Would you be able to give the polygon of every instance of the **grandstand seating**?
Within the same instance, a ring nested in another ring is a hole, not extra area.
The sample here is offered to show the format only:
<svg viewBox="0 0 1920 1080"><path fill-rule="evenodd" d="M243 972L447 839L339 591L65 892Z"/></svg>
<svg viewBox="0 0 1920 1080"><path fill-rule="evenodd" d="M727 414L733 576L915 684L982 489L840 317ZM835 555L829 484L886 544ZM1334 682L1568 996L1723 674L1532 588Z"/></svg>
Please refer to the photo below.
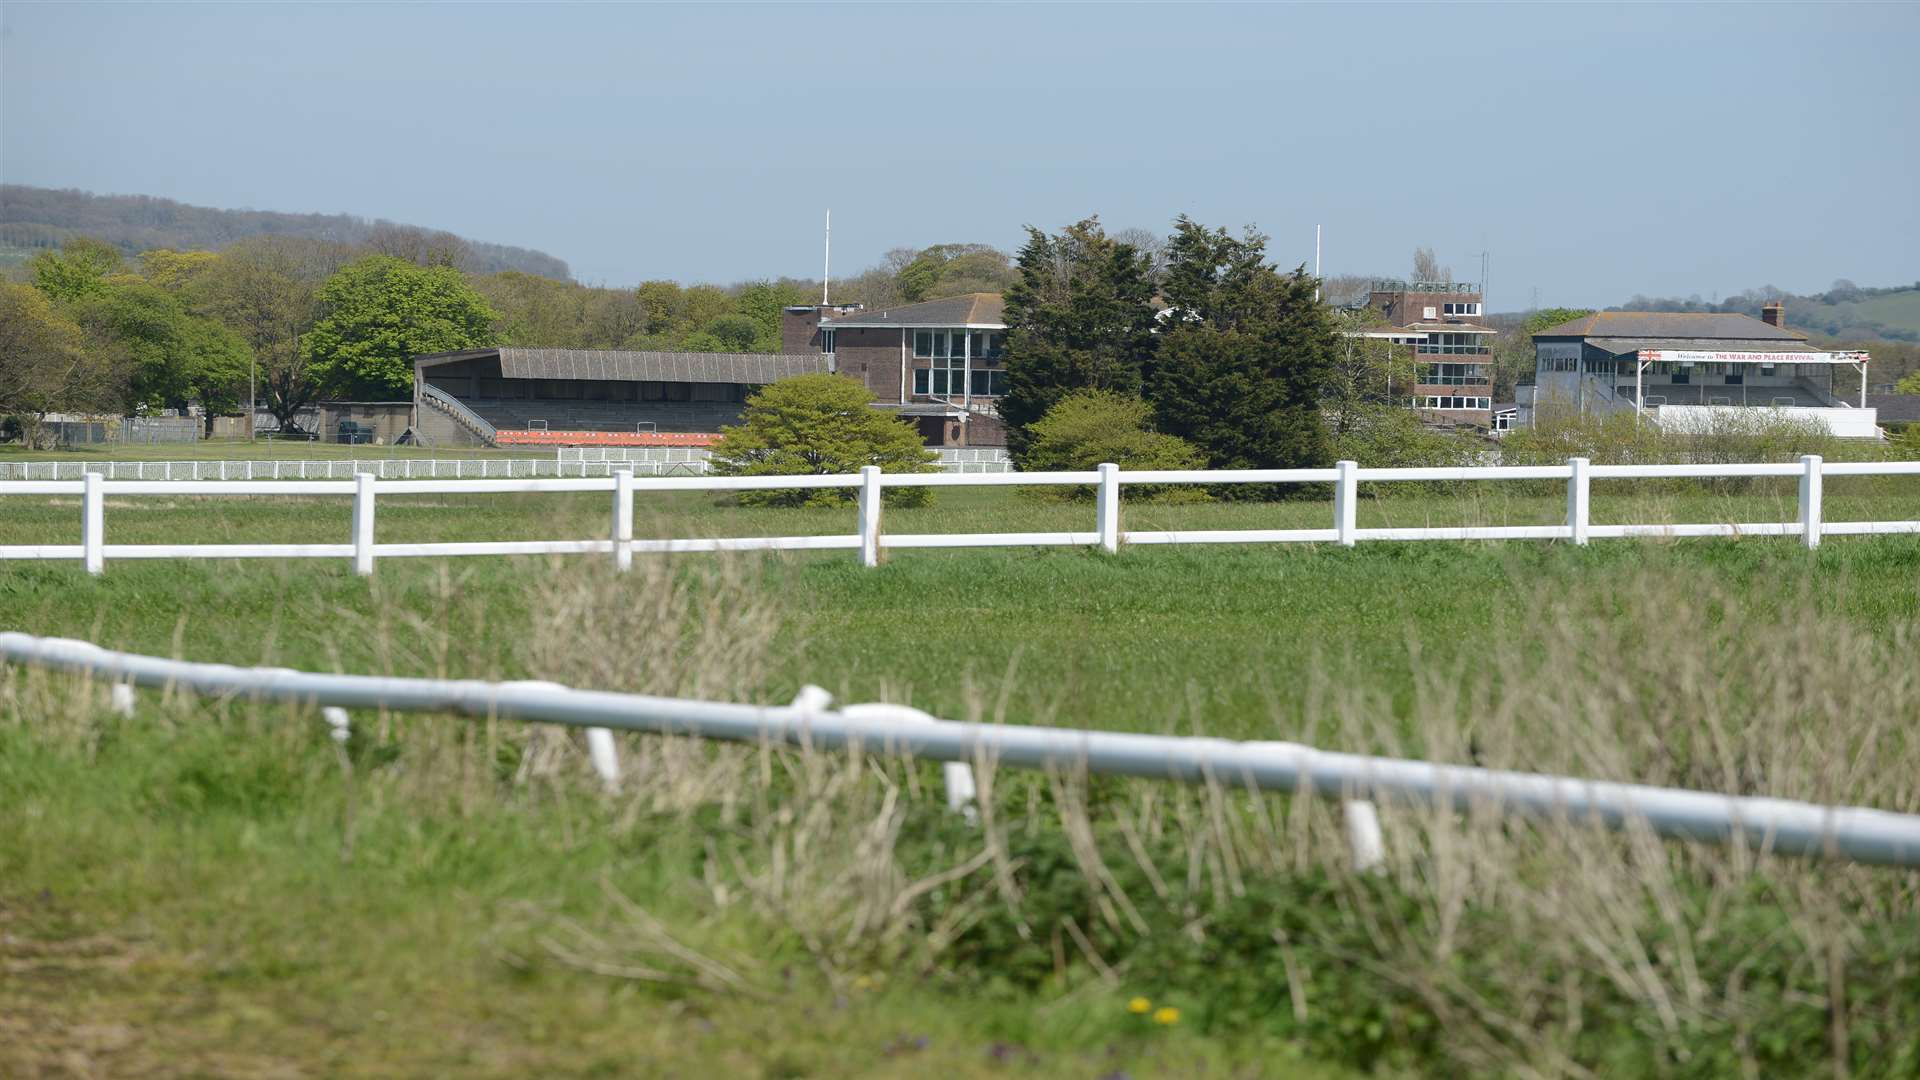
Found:
<svg viewBox="0 0 1920 1080"><path fill-rule="evenodd" d="M654 424L653 430L664 432L715 432L739 422L742 407L741 403L699 402L600 403L572 401L493 400L478 398L463 398L463 404L502 431L529 429L536 421L543 421L547 430L629 432L639 430L642 422Z"/></svg>
<svg viewBox="0 0 1920 1080"><path fill-rule="evenodd" d="M1646 398L1651 405L1742 405L1742 387L1713 384L1650 384L1645 387ZM1745 387L1745 407L1776 406L1806 408L1822 408L1835 407L1835 402L1824 391L1804 381L1797 381L1790 385L1752 385ZM1629 383L1616 389L1620 400L1631 403L1634 399L1634 387Z"/></svg>

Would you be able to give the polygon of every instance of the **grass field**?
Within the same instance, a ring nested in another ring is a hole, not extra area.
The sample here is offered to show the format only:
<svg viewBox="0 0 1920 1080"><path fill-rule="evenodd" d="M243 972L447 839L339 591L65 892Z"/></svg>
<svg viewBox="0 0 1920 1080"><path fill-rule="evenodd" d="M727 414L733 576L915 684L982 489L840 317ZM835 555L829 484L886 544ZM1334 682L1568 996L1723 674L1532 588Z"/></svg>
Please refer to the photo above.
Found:
<svg viewBox="0 0 1920 1080"><path fill-rule="evenodd" d="M1913 874L1796 862L1557 827L1389 811L1390 872L1379 879L1346 871L1336 821L1321 804L1136 783L990 773L981 829L944 814L929 767L627 738L628 793L601 796L571 738L521 726L363 714L344 769L314 718L283 710L147 696L130 723L66 679L0 674L0 820L27 823L0 836L0 1073L31 1075L1299 1075L1907 1075L1920 1061L1920 889ZM593 559L386 560L369 583L340 563L118 563L91 580L74 564L0 564L7 626L187 658L365 672L549 678L578 685L777 702L811 681L850 701L895 700L958 718L1317 741L1325 746L1919 810L1920 538L1833 539L1813 553L1788 540L1169 548L896 553L876 572L845 554L647 559L621 579ZM109 541L345 537L345 500L111 500ZM605 496L382 500L381 540L604 536ZM1788 520L1791 488L1722 493L1597 485L1595 520ZM640 535L840 533L852 510L754 510L678 498L648 501ZM931 509L887 511L889 530L1085 528L1091 507L951 490ZM1404 495L1390 489L1360 524L1557 521L1564 504L1551 493ZM1130 528L1323 524L1325 503L1129 507ZM0 507L0 543L73 542L78 502L36 499ZM1829 518L1920 516L1905 486L1830 483ZM1170 1025L1128 1010L1134 996L1181 1011Z"/></svg>

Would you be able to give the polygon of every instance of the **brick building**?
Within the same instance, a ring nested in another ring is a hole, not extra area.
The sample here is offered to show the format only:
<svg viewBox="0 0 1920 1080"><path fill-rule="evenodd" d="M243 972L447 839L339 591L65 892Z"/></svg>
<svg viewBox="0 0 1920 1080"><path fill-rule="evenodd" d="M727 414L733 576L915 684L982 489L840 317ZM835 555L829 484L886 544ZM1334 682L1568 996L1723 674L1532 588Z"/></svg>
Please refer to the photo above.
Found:
<svg viewBox="0 0 1920 1080"><path fill-rule="evenodd" d="M865 310L849 305L788 307L783 314L782 352L828 354L837 373L858 380L878 399L878 407L915 422L929 446L1005 446L1005 429L997 414L997 400L1005 393L1003 300L998 294L976 293L879 310Z"/></svg>
<svg viewBox="0 0 1920 1080"><path fill-rule="evenodd" d="M1410 405L1428 421L1494 428L1492 344L1497 331L1483 324L1483 298L1478 284L1468 283L1381 280L1373 282L1364 305L1384 315L1388 325L1362 334L1369 338L1382 338L1411 348L1418 366Z"/></svg>

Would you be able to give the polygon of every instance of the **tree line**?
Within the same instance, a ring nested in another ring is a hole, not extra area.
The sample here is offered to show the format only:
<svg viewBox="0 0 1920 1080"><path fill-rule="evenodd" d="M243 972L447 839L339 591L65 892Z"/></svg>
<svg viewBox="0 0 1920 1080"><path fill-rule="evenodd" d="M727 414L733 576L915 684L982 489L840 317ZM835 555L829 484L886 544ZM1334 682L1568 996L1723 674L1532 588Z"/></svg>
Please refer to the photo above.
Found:
<svg viewBox="0 0 1920 1080"><path fill-rule="evenodd" d="M722 286L653 280L632 288L600 288L517 270L475 272L465 242L448 234L393 226L376 230L357 244L290 236L257 236L239 240L218 251L154 249L130 258L116 244L83 235L35 253L0 290L0 415L28 430L52 412L128 415L191 409L209 418L243 411L250 397L271 413L283 431L298 432L300 415L319 399L390 400L411 396L411 358L418 354L494 345L705 352L774 352L780 348L781 309L818 300L821 282L787 278ZM946 244L891 251L881 263L834 287L834 298L884 306L1002 287L1013 277L1009 256L983 244Z"/></svg>

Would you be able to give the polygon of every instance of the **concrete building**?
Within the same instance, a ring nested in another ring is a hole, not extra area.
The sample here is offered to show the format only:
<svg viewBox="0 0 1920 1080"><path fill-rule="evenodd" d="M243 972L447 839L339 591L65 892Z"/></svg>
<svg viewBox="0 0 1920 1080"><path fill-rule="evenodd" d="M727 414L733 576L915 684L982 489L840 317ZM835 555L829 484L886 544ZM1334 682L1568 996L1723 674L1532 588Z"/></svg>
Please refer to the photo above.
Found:
<svg viewBox="0 0 1920 1080"><path fill-rule="evenodd" d="M1530 425L1544 410L1563 409L1586 413L1631 412L1670 431L1704 430L1721 417L1743 410L1765 409L1781 417L1815 423L1842 437L1877 437L1875 410L1866 401L1868 353L1823 351L1786 326L1783 306L1768 305L1761 320L1737 313L1601 312L1541 330L1532 337L1537 357L1534 387L1522 387L1520 423ZM1858 392L1849 391L1841 372L1858 373Z"/></svg>
<svg viewBox="0 0 1920 1080"><path fill-rule="evenodd" d="M737 423L748 393L778 379L833 370L833 356L822 351L797 354L691 353L497 347L419 356L414 360L414 427L427 445L704 445L725 426Z"/></svg>
<svg viewBox="0 0 1920 1080"><path fill-rule="evenodd" d="M1494 429L1496 420L1493 393L1492 345L1497 331L1482 324L1484 303L1479 284L1468 283L1379 280L1372 283L1364 306L1383 314L1388 325L1359 333L1363 336L1410 348L1417 364L1414 386L1404 391L1396 387L1396 398L1410 394L1410 406L1431 422Z"/></svg>
<svg viewBox="0 0 1920 1080"><path fill-rule="evenodd" d="M997 413L997 401L1005 392L1004 352L1006 331L1003 300L998 294L977 293L878 310L865 310L847 306L795 306L783 312L783 349L789 353L811 352L831 356L834 371L861 382L878 399L879 407L915 422L929 446L1005 446L1005 429Z"/></svg>

